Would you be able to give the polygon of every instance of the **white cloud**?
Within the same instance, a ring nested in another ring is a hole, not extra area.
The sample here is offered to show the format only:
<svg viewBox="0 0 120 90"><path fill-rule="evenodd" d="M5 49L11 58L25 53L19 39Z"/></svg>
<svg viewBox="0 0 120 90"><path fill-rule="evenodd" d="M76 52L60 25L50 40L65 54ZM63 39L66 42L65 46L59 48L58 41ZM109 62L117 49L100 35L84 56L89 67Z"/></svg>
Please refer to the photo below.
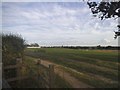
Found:
<svg viewBox="0 0 120 90"><path fill-rule="evenodd" d="M63 5L56 3L17 3L13 4L9 3L3 3L4 8L3 9L3 32L7 32L19 33L29 42L37 42L43 45L48 44L46 45L54 44L58 44L77 45L98 45L101 40L104 40L106 43L109 40L111 45L115 45L117 41L111 41L110 40L114 37L113 34L114 36L113 30L116 29L116 22L112 20L101 21L101 20L96 18L92 18L91 13L88 7L83 5L76 7L78 6L73 6L73 4L68 3L64 3L64 5ZM72 5L68 7L65 6L68 4Z"/></svg>

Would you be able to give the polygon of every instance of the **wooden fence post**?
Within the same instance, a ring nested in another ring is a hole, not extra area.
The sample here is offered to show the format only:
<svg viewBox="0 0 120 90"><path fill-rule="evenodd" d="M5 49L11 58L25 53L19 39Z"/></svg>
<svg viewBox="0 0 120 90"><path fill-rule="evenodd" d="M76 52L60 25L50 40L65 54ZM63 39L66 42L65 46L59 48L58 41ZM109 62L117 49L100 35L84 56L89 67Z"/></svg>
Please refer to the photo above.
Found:
<svg viewBox="0 0 120 90"><path fill-rule="evenodd" d="M20 71L22 63L22 59L21 58L17 58L16 61L16 65L18 66L17 69L17 76L16 77L20 78L21 76L21 72ZM20 84L20 80L18 80L17 82L17 86L18 88Z"/></svg>
<svg viewBox="0 0 120 90"><path fill-rule="evenodd" d="M37 64L41 64L41 60L39 58L37 61Z"/></svg>
<svg viewBox="0 0 120 90"><path fill-rule="evenodd" d="M49 88L54 88L54 76L55 78L54 69L54 65L49 65Z"/></svg>
<svg viewBox="0 0 120 90"><path fill-rule="evenodd" d="M2 78L5 77L4 66L3 62L2 65Z"/></svg>
<svg viewBox="0 0 120 90"><path fill-rule="evenodd" d="M41 60L39 58L37 62L38 68L38 87L39 89L41 84L40 81L41 81L40 78L40 68Z"/></svg>

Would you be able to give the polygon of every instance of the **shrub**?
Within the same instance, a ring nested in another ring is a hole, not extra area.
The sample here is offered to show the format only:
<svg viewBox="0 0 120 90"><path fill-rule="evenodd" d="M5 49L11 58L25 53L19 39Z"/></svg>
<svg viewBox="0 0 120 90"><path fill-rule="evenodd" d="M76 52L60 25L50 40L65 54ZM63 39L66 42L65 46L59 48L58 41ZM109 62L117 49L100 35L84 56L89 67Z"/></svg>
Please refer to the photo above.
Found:
<svg viewBox="0 0 120 90"><path fill-rule="evenodd" d="M6 65L11 64L15 64L16 60L16 58L22 57L23 55L24 50L25 46L25 41L20 35L8 34L2 34L2 56L3 64Z"/></svg>

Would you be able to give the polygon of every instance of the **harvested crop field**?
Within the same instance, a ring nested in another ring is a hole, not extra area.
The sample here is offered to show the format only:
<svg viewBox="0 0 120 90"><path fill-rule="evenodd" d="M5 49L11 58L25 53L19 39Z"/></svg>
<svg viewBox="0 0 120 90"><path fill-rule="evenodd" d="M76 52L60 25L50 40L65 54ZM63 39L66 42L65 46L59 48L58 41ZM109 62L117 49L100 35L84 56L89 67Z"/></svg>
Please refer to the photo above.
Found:
<svg viewBox="0 0 120 90"><path fill-rule="evenodd" d="M119 62L118 64L118 51L116 50L84 50L76 49L58 48L38 48L34 49L32 48L28 48L30 49L26 49L25 52L26 55L31 57L38 58L55 63L64 67L64 71L68 72L74 77L80 81L89 85L93 87L117 87L118 85L118 67L120 64Z"/></svg>

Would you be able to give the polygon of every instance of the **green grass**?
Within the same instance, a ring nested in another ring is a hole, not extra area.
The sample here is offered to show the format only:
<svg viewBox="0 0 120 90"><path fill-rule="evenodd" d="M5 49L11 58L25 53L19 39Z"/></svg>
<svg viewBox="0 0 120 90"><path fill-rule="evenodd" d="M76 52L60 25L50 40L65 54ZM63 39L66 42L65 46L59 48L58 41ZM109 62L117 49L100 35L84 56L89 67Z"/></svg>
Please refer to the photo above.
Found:
<svg viewBox="0 0 120 90"><path fill-rule="evenodd" d="M23 68L22 71L22 75L25 75L26 77L26 75L31 77L31 79L28 79L22 82L26 82L27 83L22 83L23 88L24 87L28 86L27 87L39 88L40 86L38 84L38 78L37 80L33 78L36 77L37 77L38 71L39 70L42 72L43 71L43 74L42 74L43 76L47 74L44 74L44 71L45 73L47 69L48 70L47 68L39 67L41 65L38 66L35 61L36 59L37 58L33 58L29 56L25 56L23 62L26 68L27 69ZM55 87L56 88L72 88L72 86L67 82L59 76L55 74L55 85L54 83ZM30 82L32 79L32 83ZM43 86L40 87L44 87L44 83ZM41 79L40 81L42 81Z"/></svg>
<svg viewBox="0 0 120 90"><path fill-rule="evenodd" d="M85 76L86 74L86 78L80 78L82 76L79 76L79 80L86 81L86 83L91 84L92 81L93 83L92 85L96 87L98 86L102 87L106 86L110 87L114 87L116 84L117 86L116 81L118 80L118 67L120 64L119 62L118 64L118 51L106 50L80 50L74 49L56 48L42 48L38 49L26 49L26 55L31 56L37 58L39 58L51 61L64 66L77 70L79 72L84 73ZM109 82L105 82L104 80L100 80L99 78L95 77L93 78L89 75L95 75L108 79L109 79L113 82L115 82L116 83L109 84ZM87 78L88 76L89 78L88 80Z"/></svg>
<svg viewBox="0 0 120 90"><path fill-rule="evenodd" d="M72 86L62 78L58 75L56 73L55 82L55 88L72 88Z"/></svg>
<svg viewBox="0 0 120 90"><path fill-rule="evenodd" d="M97 88L102 88L100 87L107 88L114 88L118 86L118 82L117 81L113 81L109 79L110 80L106 80L106 78L103 79L103 76L101 80L101 77L99 77L99 78L93 75L94 74L86 73L79 72L78 74L78 72L76 73L77 72L70 70L72 69L62 67L62 69L63 69L67 72L68 72L73 76L80 80L81 81L90 85Z"/></svg>

